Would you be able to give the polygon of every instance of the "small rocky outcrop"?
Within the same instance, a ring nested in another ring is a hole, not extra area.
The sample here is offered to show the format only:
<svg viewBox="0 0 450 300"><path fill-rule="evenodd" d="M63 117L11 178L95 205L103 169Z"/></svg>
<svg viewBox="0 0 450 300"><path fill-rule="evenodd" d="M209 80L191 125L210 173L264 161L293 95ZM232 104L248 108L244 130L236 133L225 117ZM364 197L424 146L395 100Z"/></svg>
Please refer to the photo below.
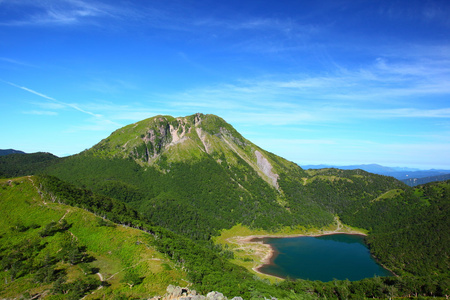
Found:
<svg viewBox="0 0 450 300"><path fill-rule="evenodd" d="M151 298L150 300L208 300L228 300L222 293L215 291L209 292L206 296L197 294L196 290L190 290L189 288L170 285L166 288L167 293L164 296ZM235 297L229 300L244 300L240 297L239 297Z"/></svg>

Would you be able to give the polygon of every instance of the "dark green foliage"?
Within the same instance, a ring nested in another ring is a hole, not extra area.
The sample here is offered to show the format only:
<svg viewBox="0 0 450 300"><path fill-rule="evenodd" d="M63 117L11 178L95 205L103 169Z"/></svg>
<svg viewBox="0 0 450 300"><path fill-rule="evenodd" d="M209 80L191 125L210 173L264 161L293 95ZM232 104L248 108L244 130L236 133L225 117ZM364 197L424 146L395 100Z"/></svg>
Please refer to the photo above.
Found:
<svg viewBox="0 0 450 300"><path fill-rule="evenodd" d="M58 275L54 265L50 264L42 266L41 266L34 275L34 280L39 283L48 283L52 282L56 280Z"/></svg>
<svg viewBox="0 0 450 300"><path fill-rule="evenodd" d="M72 282L68 282L64 283L65 279L64 277L60 277L55 282L52 289L52 294L66 294L66 299L70 299L77 300L83 298L84 295L100 286L101 284L100 280L99 280L94 277L89 277L78 280Z"/></svg>
<svg viewBox="0 0 450 300"><path fill-rule="evenodd" d="M41 189L51 195L54 200L65 204L83 208L99 215L106 217L110 220L117 223L139 225L138 219L140 218L135 210L131 209L124 203L108 197L95 194L88 190L77 188L70 184L64 182L52 176L44 175L37 177Z"/></svg>
<svg viewBox="0 0 450 300"><path fill-rule="evenodd" d="M375 214L374 210L384 209L385 221L374 227L372 233L367 240L375 256L397 272L405 271L422 276L438 273L447 273L450 269L449 253L450 245L450 222L448 217L450 209L450 181L431 183L418 187L415 193L409 191L401 198L392 199L386 203L381 202L373 208L369 208L369 213Z"/></svg>
<svg viewBox="0 0 450 300"><path fill-rule="evenodd" d="M241 157L235 157L241 163L237 166L231 165L224 168L215 162L221 156L193 163L172 163L166 166L171 172L163 173L152 168L144 169L131 160L115 159L103 159L85 155L81 155L64 159L64 164L52 168L49 172L65 180L128 203L137 210L147 216L155 223L195 239L208 240L210 236L217 234L218 230L230 228L238 222L251 227L273 230L285 226L295 226L300 225L322 227L333 221L332 215L324 210L316 203L309 201L291 201L291 211L277 203L278 193L259 177L255 170L245 164Z"/></svg>
<svg viewBox="0 0 450 300"><path fill-rule="evenodd" d="M76 242L72 240L73 241L68 241L64 242L61 246L61 250L58 253L57 259L61 261L70 263L71 265L75 265L84 262L89 262L93 260L93 258L89 256L86 252L86 248L82 246L79 246Z"/></svg>
<svg viewBox="0 0 450 300"><path fill-rule="evenodd" d="M280 186L288 193L297 198L315 202L326 208L326 210L338 215L342 218L350 211L354 211L369 201L374 199L386 192L393 189L402 189L406 187L403 183L390 177L372 174L361 170L320 169L322 170L315 170L311 175L307 177L307 183L300 182L302 178L282 176L280 179Z"/></svg>
<svg viewBox="0 0 450 300"><path fill-rule="evenodd" d="M38 153L26 154L16 153L3 156L0 156L0 178L6 178L15 177L38 174L42 172L46 168L57 162L59 158L50 153L36 152Z"/></svg>
<svg viewBox="0 0 450 300"><path fill-rule="evenodd" d="M31 238L23 240L17 244L10 244L3 243L0 236L0 243L3 247L0 250L0 267L2 272L8 272L7 281L11 282L21 277L30 276L35 283L46 284L53 283L52 293L59 293L68 294L70 299L80 299L89 291L97 287L100 283L93 278L77 280L71 283L66 283L65 270L57 266L61 263L68 262L71 264L75 264L92 261L92 257L87 254L85 247L79 246L75 241L65 242L61 247L56 256L51 256L46 248L47 244L46 239L50 236L69 230L70 226L64 219L59 222L51 222L46 225L42 231L34 234ZM84 268L89 268L85 264ZM40 256L42 253L46 254Z"/></svg>
<svg viewBox="0 0 450 300"><path fill-rule="evenodd" d="M40 226L36 224L32 224L28 226L24 225L21 221L17 221L11 228L11 230L18 232L25 232L31 229L39 228Z"/></svg>
<svg viewBox="0 0 450 300"><path fill-rule="evenodd" d="M4 245L5 247L1 249L0 256L0 266L2 271L9 272L10 277L10 281L14 281L16 279L26 275L35 270L35 264L34 259L38 254L46 245L41 244L41 240L36 237L21 241L19 244L8 245Z"/></svg>
<svg viewBox="0 0 450 300"><path fill-rule="evenodd" d="M126 284L131 288L136 285L138 285L142 283L144 278L141 277L132 270L128 270L121 281L122 282Z"/></svg>
<svg viewBox="0 0 450 300"><path fill-rule="evenodd" d="M280 288L293 291L297 293L305 293L309 294L315 298L324 299L390 299L400 297L404 298L417 297L444 297L449 294L449 275L431 275L423 277L404 276L400 277L381 277L369 278L353 282L347 280L326 282L299 280L286 280L278 284Z"/></svg>
<svg viewBox="0 0 450 300"><path fill-rule="evenodd" d="M70 226L67 222L67 221L63 219L61 222L55 222L53 221L47 224L44 228L44 229L39 232L39 235L42 237L51 236L58 232L62 232L70 228Z"/></svg>

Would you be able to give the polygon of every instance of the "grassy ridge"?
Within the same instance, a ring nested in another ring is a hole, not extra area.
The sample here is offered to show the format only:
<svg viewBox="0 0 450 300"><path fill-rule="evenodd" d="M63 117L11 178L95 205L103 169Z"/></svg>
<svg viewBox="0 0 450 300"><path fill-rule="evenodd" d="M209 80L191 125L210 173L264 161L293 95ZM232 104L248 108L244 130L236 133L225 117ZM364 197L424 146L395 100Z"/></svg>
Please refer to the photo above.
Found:
<svg viewBox="0 0 450 300"><path fill-rule="evenodd" d="M36 275L42 262L48 257L57 257L66 243L76 243L90 259L74 264L60 260L53 265L58 274L65 274L67 284L84 280L100 280L100 273L104 284L92 290L94 298L105 296L111 298L121 295L128 297L145 297L164 294L166 286L170 284L184 285L185 274L175 268L172 262L155 250L152 244L154 238L149 234L132 228L116 225L82 209L62 204L51 202L50 198L40 196L33 184L33 177L22 177L15 180L0 180L0 209L3 213L0 223L1 261L5 265L9 254L22 245L35 241L39 248L30 255L31 259L24 260L29 266L29 270L13 279L12 274L13 268L7 267L0 272L0 297L16 297L21 295L52 294L48 292L54 287L55 282L38 282ZM41 236L44 228L51 222L61 224L65 220L69 228L44 237ZM131 287L133 276L140 278L142 282Z"/></svg>

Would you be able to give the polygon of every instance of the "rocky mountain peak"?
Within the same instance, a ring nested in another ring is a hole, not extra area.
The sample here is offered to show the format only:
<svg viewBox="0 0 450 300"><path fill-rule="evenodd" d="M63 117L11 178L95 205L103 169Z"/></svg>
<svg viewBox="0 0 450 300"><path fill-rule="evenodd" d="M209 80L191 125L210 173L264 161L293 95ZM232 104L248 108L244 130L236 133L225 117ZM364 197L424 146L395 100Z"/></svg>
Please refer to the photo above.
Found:
<svg viewBox="0 0 450 300"><path fill-rule="evenodd" d="M199 113L185 117L157 116L120 128L88 151L96 156L132 159L142 166L154 166L158 167L161 161L170 162L185 162L206 159L212 159L223 166L237 165L243 161L256 171L258 175L273 187L278 189L278 176L267 155L264 151L244 138L229 124L219 117L214 115Z"/></svg>

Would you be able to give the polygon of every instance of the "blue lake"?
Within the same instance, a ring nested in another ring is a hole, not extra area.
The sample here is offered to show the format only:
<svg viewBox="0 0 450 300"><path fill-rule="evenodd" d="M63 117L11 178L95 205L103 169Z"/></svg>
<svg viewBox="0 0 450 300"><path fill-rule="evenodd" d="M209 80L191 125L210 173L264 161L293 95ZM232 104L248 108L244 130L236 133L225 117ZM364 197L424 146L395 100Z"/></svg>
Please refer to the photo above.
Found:
<svg viewBox="0 0 450 300"><path fill-rule="evenodd" d="M315 237L271 238L266 238L262 239L264 243L271 245L275 252L272 262L259 268L260 272L284 278L288 277L298 279L298 278L311 280L330 281L334 279L354 281L376 276L390 276L393 274L385 269L374 260L364 242L364 237L359 235L339 234L334 234Z"/></svg>

